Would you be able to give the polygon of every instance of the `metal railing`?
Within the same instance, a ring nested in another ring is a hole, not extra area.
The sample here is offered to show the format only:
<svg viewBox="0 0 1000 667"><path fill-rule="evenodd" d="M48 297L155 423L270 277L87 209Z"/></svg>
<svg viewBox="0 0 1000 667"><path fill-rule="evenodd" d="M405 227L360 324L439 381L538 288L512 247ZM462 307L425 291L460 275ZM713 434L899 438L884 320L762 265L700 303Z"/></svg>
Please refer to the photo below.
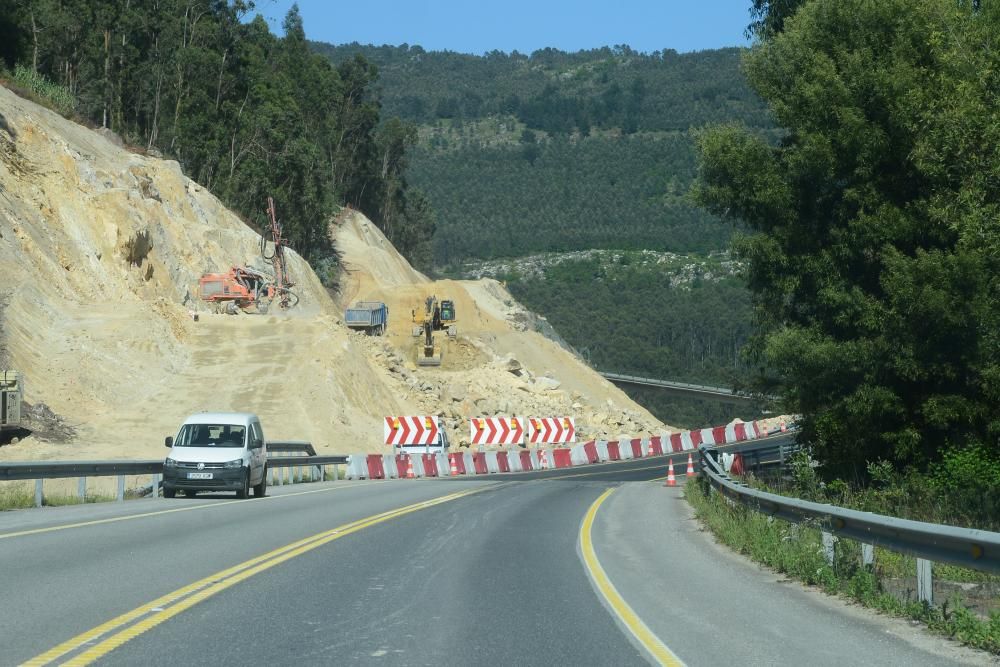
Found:
<svg viewBox="0 0 1000 667"><path fill-rule="evenodd" d="M931 562L946 563L1000 575L1000 533L901 519L783 496L754 489L729 477L717 460L713 450L702 446L700 450L702 473L713 487L731 501L739 503L753 510L794 523L810 522L820 526L827 563L833 564L835 536L858 540L862 545L862 559L865 566L874 563L874 546L912 556L917 559L917 593L920 600L933 603Z"/></svg>
<svg viewBox="0 0 1000 667"><path fill-rule="evenodd" d="M78 478L78 497L82 503L86 498L87 477L117 477L116 500L123 501L125 497L125 476L151 475L152 479L150 485L140 489L153 497L158 496L163 470L163 459L153 460L62 461L32 462L0 462L0 481L35 480L35 505L41 507L44 501L44 479ZM287 442L268 443L269 449L267 463L268 484L277 486L304 481L304 471L310 470L310 479L325 479L327 466L333 466L333 481L340 480L340 465L348 462L348 455L317 456L310 442L291 441ZM307 455L291 456L271 456L272 452L281 453L302 452Z"/></svg>

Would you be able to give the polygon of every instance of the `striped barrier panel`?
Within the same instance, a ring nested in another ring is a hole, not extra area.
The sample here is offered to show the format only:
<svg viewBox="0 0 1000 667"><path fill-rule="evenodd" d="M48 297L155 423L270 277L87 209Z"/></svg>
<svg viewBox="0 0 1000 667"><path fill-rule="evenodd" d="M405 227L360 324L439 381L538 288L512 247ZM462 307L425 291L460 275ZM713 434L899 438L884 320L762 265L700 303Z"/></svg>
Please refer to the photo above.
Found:
<svg viewBox="0 0 1000 667"><path fill-rule="evenodd" d="M470 440L473 445L520 445L524 440L525 434L522 421L515 417L499 417L479 417L470 419Z"/></svg>
<svg viewBox="0 0 1000 667"><path fill-rule="evenodd" d="M528 419L528 442L532 444L561 444L575 442L575 419L570 417L561 417L539 418L533 417Z"/></svg>
<svg viewBox="0 0 1000 667"><path fill-rule="evenodd" d="M616 461L621 460L621 455L618 441L607 441L608 459L612 461Z"/></svg>
<svg viewBox="0 0 1000 667"><path fill-rule="evenodd" d="M564 448L558 448L553 450L552 451L554 465L551 467L560 468L572 467L571 454L571 450Z"/></svg>
<svg viewBox="0 0 1000 667"><path fill-rule="evenodd" d="M385 416L383 425L384 445L397 446L405 444L421 444L428 445L436 443L439 431L439 417L431 415L424 415L420 416Z"/></svg>

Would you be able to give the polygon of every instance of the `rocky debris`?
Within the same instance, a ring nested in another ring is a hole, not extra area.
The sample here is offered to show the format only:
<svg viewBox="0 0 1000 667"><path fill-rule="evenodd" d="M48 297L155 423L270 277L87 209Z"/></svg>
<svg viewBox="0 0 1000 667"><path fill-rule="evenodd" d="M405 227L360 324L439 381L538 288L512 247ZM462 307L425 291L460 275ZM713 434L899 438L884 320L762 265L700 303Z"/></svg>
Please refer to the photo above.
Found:
<svg viewBox="0 0 1000 667"><path fill-rule="evenodd" d="M39 402L32 405L26 402L22 402L22 426L31 432L33 436L40 440L58 443L70 442L77 436L76 429L65 421L62 417L54 412L44 402Z"/></svg>
<svg viewBox="0 0 1000 667"><path fill-rule="evenodd" d="M537 393L556 390L561 386L561 382L549 377L543 376L534 378L533 387L534 391L539 392Z"/></svg>

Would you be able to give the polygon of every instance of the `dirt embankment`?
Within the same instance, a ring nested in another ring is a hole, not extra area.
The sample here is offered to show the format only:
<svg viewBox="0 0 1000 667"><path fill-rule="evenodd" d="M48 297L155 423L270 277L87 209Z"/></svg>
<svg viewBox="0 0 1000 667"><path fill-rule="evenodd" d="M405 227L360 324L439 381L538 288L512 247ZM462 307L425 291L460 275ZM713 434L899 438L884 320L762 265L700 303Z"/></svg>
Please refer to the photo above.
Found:
<svg viewBox="0 0 1000 667"><path fill-rule="evenodd" d="M91 131L0 89L0 261L5 308L0 342L10 367L25 373L28 403L42 405L70 428L60 437L33 436L0 449L0 460L162 457L164 440L187 414L204 410L241 410L260 414L270 439L310 439L323 452L380 451L384 414L440 414L457 441L468 440L467 417L498 414L550 416L575 415L582 437L640 435L662 431L663 424L560 347L524 327L524 311L496 281L432 281L413 269L367 219L352 212L331 228L344 258L343 289L335 303L302 258L291 252L291 271L301 303L293 310L262 315L227 316L210 313L196 297L198 276L242 264L269 269L259 256L258 237L212 195L183 175L177 163L131 154ZM445 358L440 368L417 368L410 312L430 294L457 303L459 338L453 342L440 335ZM390 306L390 328L385 337L372 338L348 330L342 323L343 306L360 299L384 300Z"/></svg>

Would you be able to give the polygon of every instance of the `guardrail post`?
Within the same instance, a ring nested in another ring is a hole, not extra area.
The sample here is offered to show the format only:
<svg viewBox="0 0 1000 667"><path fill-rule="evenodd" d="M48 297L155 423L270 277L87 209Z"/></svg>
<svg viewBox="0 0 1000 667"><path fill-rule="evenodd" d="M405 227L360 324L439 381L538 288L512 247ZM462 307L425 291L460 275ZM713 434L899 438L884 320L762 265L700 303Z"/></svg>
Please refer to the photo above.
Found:
<svg viewBox="0 0 1000 667"><path fill-rule="evenodd" d="M273 468L269 467L267 469L267 486L274 486L274 472Z"/></svg>
<svg viewBox="0 0 1000 667"><path fill-rule="evenodd" d="M297 483L302 483L303 481L303 470L302 466L297 466L295 471L296 473L297 479Z"/></svg>
<svg viewBox="0 0 1000 667"><path fill-rule="evenodd" d="M41 507L43 503L43 479L39 478L40 479L36 479L35 488L35 507Z"/></svg>
<svg viewBox="0 0 1000 667"><path fill-rule="evenodd" d="M117 475L117 501L122 502L124 501L125 487L125 479L124 475Z"/></svg>
<svg viewBox="0 0 1000 667"><path fill-rule="evenodd" d="M314 467L314 473L313 480L314 482L319 481L323 481L323 467L318 465Z"/></svg>
<svg viewBox="0 0 1000 667"><path fill-rule="evenodd" d="M929 605L933 605L933 587L932 562L921 558L917 558L917 594L919 600Z"/></svg>
<svg viewBox="0 0 1000 667"><path fill-rule="evenodd" d="M872 544L862 543L861 548L862 566L869 567L874 564L874 547Z"/></svg>
<svg viewBox="0 0 1000 667"><path fill-rule="evenodd" d="M834 535L823 530L821 534L822 540L822 544L826 562L831 566L834 564L835 546L836 539Z"/></svg>
<svg viewBox="0 0 1000 667"><path fill-rule="evenodd" d="M152 474L151 497L156 499L159 495L159 487L161 480L161 474L157 473Z"/></svg>
<svg viewBox="0 0 1000 667"><path fill-rule="evenodd" d="M81 476L78 480L78 498L81 504L86 502L86 477Z"/></svg>
<svg viewBox="0 0 1000 667"><path fill-rule="evenodd" d="M334 471L333 480L334 482L339 481L339 464L334 463L336 464L333 464L333 473Z"/></svg>

